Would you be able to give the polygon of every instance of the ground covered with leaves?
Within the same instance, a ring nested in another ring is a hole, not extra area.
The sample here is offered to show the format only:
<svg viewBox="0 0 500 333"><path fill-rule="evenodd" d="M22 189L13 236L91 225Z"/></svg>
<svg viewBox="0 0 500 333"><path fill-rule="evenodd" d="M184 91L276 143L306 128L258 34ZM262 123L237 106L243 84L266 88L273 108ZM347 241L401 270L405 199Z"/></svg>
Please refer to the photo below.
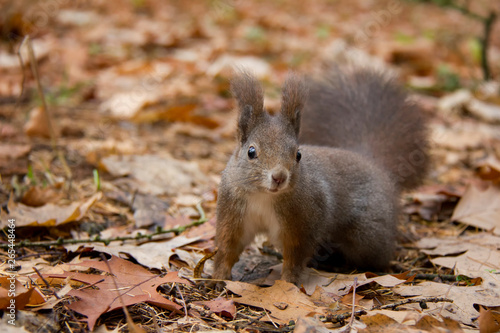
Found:
<svg viewBox="0 0 500 333"><path fill-rule="evenodd" d="M491 80L484 82L478 37L483 38L482 23L453 8L440 8L431 3L399 1L251 1L229 0L197 1L123 0L112 1L36 2L23 0L3 4L0 16L0 198L1 206L0 326L2 331L55 332L190 332L195 331L276 332L330 332L341 331L386 332L497 332L500 326L500 24L493 25L488 50ZM431 119L429 127L433 165L423 187L404 195L398 251L388 272L333 272L310 270L301 288L279 280L281 257L264 239L259 239L242 255L223 291L210 289L201 282L212 274L217 191L220 175L235 144L235 114L228 86L233 66L249 67L265 85L267 109L279 109L279 87L290 69L307 75L318 71L326 60L341 62L354 57L396 72ZM475 1L469 10L484 18L498 9L489 1Z"/></svg>

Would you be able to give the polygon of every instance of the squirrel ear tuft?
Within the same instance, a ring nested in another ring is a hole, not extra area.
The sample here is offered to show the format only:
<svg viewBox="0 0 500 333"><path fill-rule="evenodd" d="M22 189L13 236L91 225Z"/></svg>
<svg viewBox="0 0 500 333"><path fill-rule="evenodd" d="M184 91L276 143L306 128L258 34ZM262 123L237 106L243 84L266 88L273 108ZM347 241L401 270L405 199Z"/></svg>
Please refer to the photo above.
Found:
<svg viewBox="0 0 500 333"><path fill-rule="evenodd" d="M303 107L304 108L308 95L308 89L304 78L292 72L288 74L282 89L282 99L281 114L290 121L297 135L299 134L300 128L300 118Z"/></svg>
<svg viewBox="0 0 500 333"><path fill-rule="evenodd" d="M263 90L260 84L256 78L248 72L241 69L231 81L231 91L233 95L237 100L239 112L238 127L238 134L241 141L245 141L252 128L256 123L257 118L261 116L264 111L263 106L264 99L263 94Z"/></svg>

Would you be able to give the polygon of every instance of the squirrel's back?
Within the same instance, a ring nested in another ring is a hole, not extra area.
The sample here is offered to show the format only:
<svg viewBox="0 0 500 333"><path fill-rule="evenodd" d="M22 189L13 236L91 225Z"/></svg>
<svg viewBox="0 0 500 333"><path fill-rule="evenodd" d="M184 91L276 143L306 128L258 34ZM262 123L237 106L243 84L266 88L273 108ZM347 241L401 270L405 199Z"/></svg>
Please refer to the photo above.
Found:
<svg viewBox="0 0 500 333"><path fill-rule="evenodd" d="M342 69L337 66L331 66L321 79L309 80L309 97L303 112L299 143L315 145L337 147L353 151L372 159L381 167L390 172L400 188L410 189L419 185L427 172L429 161L427 153L428 148L426 122L424 115L418 105L408 99L408 95L392 76L379 70L368 68L350 68Z"/></svg>

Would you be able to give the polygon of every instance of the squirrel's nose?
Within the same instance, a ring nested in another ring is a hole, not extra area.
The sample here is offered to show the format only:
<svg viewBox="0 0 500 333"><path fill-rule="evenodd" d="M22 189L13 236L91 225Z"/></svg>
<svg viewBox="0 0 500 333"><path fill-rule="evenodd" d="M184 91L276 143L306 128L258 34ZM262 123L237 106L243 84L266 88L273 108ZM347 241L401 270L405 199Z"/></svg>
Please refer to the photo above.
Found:
<svg viewBox="0 0 500 333"><path fill-rule="evenodd" d="M279 172L274 172L272 175L273 182L279 185L287 180L287 174L283 171L277 171Z"/></svg>

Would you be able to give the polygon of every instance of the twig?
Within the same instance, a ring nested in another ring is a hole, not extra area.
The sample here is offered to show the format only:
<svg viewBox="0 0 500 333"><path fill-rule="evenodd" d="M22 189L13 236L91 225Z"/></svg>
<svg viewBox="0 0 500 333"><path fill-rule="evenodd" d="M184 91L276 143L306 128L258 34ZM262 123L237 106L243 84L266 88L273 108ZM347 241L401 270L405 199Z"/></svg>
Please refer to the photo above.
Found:
<svg viewBox="0 0 500 333"><path fill-rule="evenodd" d="M431 297L427 298L411 299L406 299L393 303L381 306L375 306L374 309L394 309L399 306L412 303L423 303L421 302L428 303L449 302L453 303L453 300L448 298L442 297Z"/></svg>
<svg viewBox="0 0 500 333"><path fill-rule="evenodd" d="M353 286L353 294L352 307L351 316L346 332L350 332L351 331L355 316L355 303L356 297L355 299L356 293L357 281L357 277L354 277Z"/></svg>
<svg viewBox="0 0 500 333"><path fill-rule="evenodd" d="M40 80L38 68L38 65L32 45L31 39L28 34L25 38L28 49L29 59L30 57L30 63L33 75L37 84L37 88L42 104L42 106L48 127L51 140L52 148L56 151L56 138L54 129L52 125L52 120L50 116L45 97Z"/></svg>
<svg viewBox="0 0 500 333"><path fill-rule="evenodd" d="M105 281L104 277L103 279L101 279L91 284L83 286L80 288L76 290L82 290L90 288L98 284L99 283L103 282Z"/></svg>
<svg viewBox="0 0 500 333"><path fill-rule="evenodd" d="M494 23L497 17L495 12L491 12L489 16L483 21L484 25L484 38L480 39L482 45L481 52L481 65L482 67L484 80L488 80L491 79L491 74L488 62L488 57L487 52L489 45L491 33Z"/></svg>
<svg viewBox="0 0 500 333"><path fill-rule="evenodd" d="M265 308L262 308L268 318L271 322L275 328L279 328L279 326L274 322Z"/></svg>
<svg viewBox="0 0 500 333"><path fill-rule="evenodd" d="M189 317L188 316L188 314L186 302L182 293L177 283L175 285L181 297L183 304L185 314L185 318Z"/></svg>
<svg viewBox="0 0 500 333"><path fill-rule="evenodd" d="M57 146L56 136L52 122L52 120L49 109L47 105L45 97L41 83L39 75L38 66L30 37L27 35L23 41L21 45L26 41L31 66L33 75L37 84L37 89L42 103L42 107L48 127L51 140L52 149L56 154L61 163L64 170L68 179L72 179L72 173L61 150Z"/></svg>
<svg viewBox="0 0 500 333"><path fill-rule="evenodd" d="M468 1L464 7L452 1L445 1L439 6L451 8L458 11L464 15L482 23L484 27L484 33L483 37L479 39L481 46L481 66L483 73L483 79L486 81L491 79L491 73L490 68L488 62L488 56L487 52L489 45L491 33L494 24L497 18L497 13L492 10L488 16L483 16L471 11L468 7Z"/></svg>
<svg viewBox="0 0 500 333"><path fill-rule="evenodd" d="M446 293L444 296L446 297L448 296L450 292L452 287L456 286L457 283L452 283L454 284L451 284ZM439 312L439 314L440 316L442 311L443 311L445 305L444 302Z"/></svg>
<svg viewBox="0 0 500 333"><path fill-rule="evenodd" d="M146 239L151 240L155 236L170 233L179 234L190 228L201 225L207 221L207 219L201 205L196 205L200 213L200 219L189 224L175 228L164 230L160 228L154 233L146 235L139 234L135 236L131 236L108 238L102 238L98 236L86 239L64 239L60 238L55 241L49 241L31 242L27 240L21 241L15 244L16 247L44 247L59 246L69 244L92 243L103 243L105 246L112 242L117 241L139 240ZM6 244L0 244L0 249L5 249L9 247L9 244L5 243Z"/></svg>
<svg viewBox="0 0 500 333"><path fill-rule="evenodd" d="M25 82L26 78L25 72L24 59L23 61L21 50L24 45L25 44L28 37L29 36L24 36L24 37L17 51L17 53L22 73L22 77L20 94L16 104L16 108L18 108L21 103L24 93Z"/></svg>
<svg viewBox="0 0 500 333"><path fill-rule="evenodd" d="M363 315L367 313L365 310L358 310L353 313L351 312L342 313L344 314L332 315L330 314L325 317L321 319L321 321L326 322L336 323L343 322L348 318L352 316L358 316Z"/></svg>

